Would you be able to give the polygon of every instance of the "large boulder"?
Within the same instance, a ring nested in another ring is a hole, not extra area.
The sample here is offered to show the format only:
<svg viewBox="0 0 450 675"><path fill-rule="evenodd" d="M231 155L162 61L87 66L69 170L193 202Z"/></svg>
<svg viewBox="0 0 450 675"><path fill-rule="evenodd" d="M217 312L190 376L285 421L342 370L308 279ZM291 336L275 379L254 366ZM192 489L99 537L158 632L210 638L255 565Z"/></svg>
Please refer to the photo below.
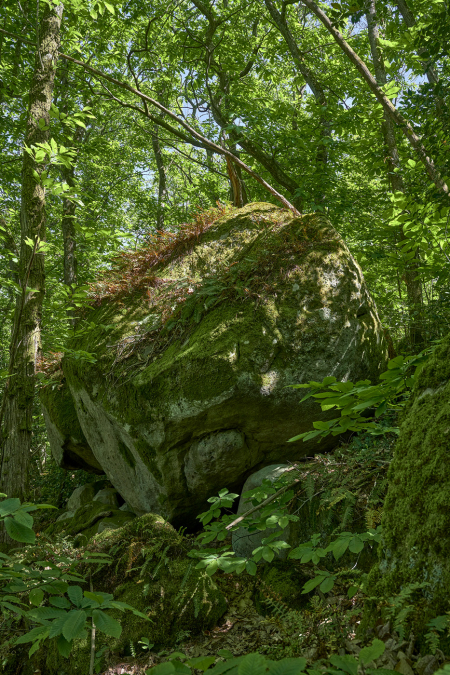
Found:
<svg viewBox="0 0 450 675"><path fill-rule="evenodd" d="M154 248L123 257L112 281L105 278L95 310L89 313L89 325L70 346L74 350L94 353L98 361L64 358L61 401L71 395L81 430L97 462L135 513L157 512L176 525L188 525L205 506L205 500L223 487L239 491L249 474L270 464L295 460L313 451L330 449L337 441L331 436L319 445L315 441L288 443L288 439L311 428L313 421L331 416L320 412L312 399L299 404L300 395L288 385L333 375L340 380L376 379L387 358L378 315L367 290L361 271L340 236L322 214L297 217L270 204L259 203L236 209L199 231L190 231L162 247L155 256ZM66 439L71 430L59 427L58 402L53 398L50 410L43 395L46 418ZM49 435L54 453L60 453L61 442L54 433Z"/></svg>

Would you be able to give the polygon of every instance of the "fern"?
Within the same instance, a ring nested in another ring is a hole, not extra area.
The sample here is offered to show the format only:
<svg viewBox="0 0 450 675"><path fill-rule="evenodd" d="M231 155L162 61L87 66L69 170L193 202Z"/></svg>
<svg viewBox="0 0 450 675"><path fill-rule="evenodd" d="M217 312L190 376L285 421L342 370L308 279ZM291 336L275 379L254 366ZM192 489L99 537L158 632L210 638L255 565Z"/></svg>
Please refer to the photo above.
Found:
<svg viewBox="0 0 450 675"><path fill-rule="evenodd" d="M271 597L267 595L262 601L263 604L267 606L271 613L278 619L282 621L287 621L290 611L289 607L286 604L279 600Z"/></svg>
<svg viewBox="0 0 450 675"><path fill-rule="evenodd" d="M306 495L309 501L311 501L314 495L315 486L315 482L314 478L312 474L308 474L305 481L305 489Z"/></svg>

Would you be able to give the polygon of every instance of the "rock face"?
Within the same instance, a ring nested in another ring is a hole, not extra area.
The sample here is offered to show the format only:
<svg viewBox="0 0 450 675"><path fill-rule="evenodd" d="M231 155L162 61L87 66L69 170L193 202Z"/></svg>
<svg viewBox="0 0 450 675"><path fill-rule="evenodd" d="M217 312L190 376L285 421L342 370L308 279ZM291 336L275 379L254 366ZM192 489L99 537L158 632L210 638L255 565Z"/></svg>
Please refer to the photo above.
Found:
<svg viewBox="0 0 450 675"><path fill-rule="evenodd" d="M224 487L238 491L251 473L272 463L291 461L317 450L325 451L337 442L332 436L323 443L287 443L289 438L310 428L314 420L328 418L311 399L299 405L300 395L288 385L333 375L340 380L375 379L387 360L380 324L360 269L337 232L321 214L298 218L272 205L261 203L235 210L215 222L199 236L189 237L171 252L161 251L161 260L138 290L105 299L89 316L90 327L70 347L96 354L97 363L64 358L64 375L42 399L53 452L57 459L62 457L61 448L83 448L85 463L98 464L135 513L157 512L176 525L188 525L204 507L206 499ZM60 422L76 411L76 439L69 425Z"/></svg>
<svg viewBox="0 0 450 675"><path fill-rule="evenodd" d="M427 583L425 587L418 592L422 593L420 620L422 625L413 628L417 635L429 619L447 611L450 576L450 564L448 555L450 537L450 335L436 350L420 374L402 421L399 438L388 474L389 486L384 506L384 513L382 522L385 555L378 568L371 573L372 590L393 596L412 583Z"/></svg>

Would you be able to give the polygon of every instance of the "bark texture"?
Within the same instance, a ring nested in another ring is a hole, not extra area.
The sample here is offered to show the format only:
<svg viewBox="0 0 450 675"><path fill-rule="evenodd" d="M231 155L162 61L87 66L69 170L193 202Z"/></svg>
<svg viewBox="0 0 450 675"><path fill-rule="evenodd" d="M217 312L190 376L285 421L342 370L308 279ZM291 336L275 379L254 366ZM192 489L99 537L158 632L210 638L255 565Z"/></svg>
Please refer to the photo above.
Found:
<svg viewBox="0 0 450 675"><path fill-rule="evenodd" d="M45 188L35 180L33 172L42 173L44 164L37 164L29 153L24 152L23 159L21 203L21 242L18 274L22 291L17 300L10 349L9 379L6 384L0 415L0 441L1 447L0 490L8 495L25 499L28 491L28 472L32 431L32 411L35 388L35 372L41 349L40 335L42 307L45 287L44 255L39 250L39 241L45 240ZM49 112L52 99L63 8L62 4L45 8L40 27L38 50L30 90L25 142L27 148L48 140ZM31 247L26 243L27 239L35 243ZM39 126L40 119L45 123Z"/></svg>
<svg viewBox="0 0 450 675"><path fill-rule="evenodd" d="M165 218L165 202L167 198L167 180L163 157L159 138L158 127L155 128L152 134L152 146L155 158L158 174L158 197L157 210L156 229L159 231L164 230Z"/></svg>

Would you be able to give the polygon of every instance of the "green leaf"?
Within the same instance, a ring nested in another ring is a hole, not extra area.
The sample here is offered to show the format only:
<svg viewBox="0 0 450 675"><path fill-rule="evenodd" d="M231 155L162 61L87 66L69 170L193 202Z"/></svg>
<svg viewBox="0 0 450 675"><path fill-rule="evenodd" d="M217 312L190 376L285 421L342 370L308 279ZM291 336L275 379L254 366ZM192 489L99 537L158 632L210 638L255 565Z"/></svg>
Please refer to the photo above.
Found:
<svg viewBox="0 0 450 675"><path fill-rule="evenodd" d="M28 615L32 618L37 620L48 621L46 620L62 617L62 616L67 617L67 613L63 610L50 607L39 607L29 610Z"/></svg>
<svg viewBox="0 0 450 675"><path fill-rule="evenodd" d="M32 630L16 639L14 644L24 644L29 642L33 642L37 639L41 638L48 630L48 627L44 626L40 626L32 629Z"/></svg>
<svg viewBox="0 0 450 675"><path fill-rule="evenodd" d="M340 537L333 545L330 545L330 549L332 550L334 558L337 560L343 556L347 549L349 544L349 538Z"/></svg>
<svg viewBox="0 0 450 675"><path fill-rule="evenodd" d="M35 543L35 535L34 531L20 523L19 523L13 518L7 517L4 521L6 531L10 537L16 541L24 543L33 544Z"/></svg>
<svg viewBox="0 0 450 675"><path fill-rule="evenodd" d="M81 610L73 610L68 613L68 617L65 622L63 628L63 635L66 640L70 641L78 637L83 631L85 627L86 618L87 618L86 612L80 609Z"/></svg>
<svg viewBox="0 0 450 675"><path fill-rule="evenodd" d="M335 655L330 656L330 661L333 665L342 670L350 675L357 675L358 671L358 663L354 657L349 655L341 655L343 656Z"/></svg>
<svg viewBox="0 0 450 675"><path fill-rule="evenodd" d="M216 658L215 656L200 656L202 657L192 658L187 661L188 665L203 672L207 670L207 668L215 662Z"/></svg>
<svg viewBox="0 0 450 675"><path fill-rule="evenodd" d="M80 586L69 586L68 590L67 588L67 593L73 605L77 607L81 607L82 602L83 598L83 592Z"/></svg>
<svg viewBox="0 0 450 675"><path fill-rule="evenodd" d="M266 660L264 656L258 653L250 653L243 658L238 667L238 675L260 675L265 672L266 668Z"/></svg>
<svg viewBox="0 0 450 675"><path fill-rule="evenodd" d="M53 621L50 626L49 637L52 638L61 635L66 620L66 616L61 616Z"/></svg>
<svg viewBox="0 0 450 675"><path fill-rule="evenodd" d="M44 597L44 592L39 588L35 588L30 591L29 598L31 604L38 606L40 605Z"/></svg>
<svg viewBox="0 0 450 675"><path fill-rule="evenodd" d="M248 560L245 565L246 570L248 573L249 574L253 576L256 575L257 570L257 566L255 562L251 560Z"/></svg>
<svg viewBox="0 0 450 675"><path fill-rule="evenodd" d="M162 663L146 671L146 675L171 675L177 672L174 665L171 661L167 661L169 662Z"/></svg>
<svg viewBox="0 0 450 675"><path fill-rule="evenodd" d="M57 596L55 597L51 597L49 600L50 604L56 607L63 609L69 609L71 606L68 600L64 597Z"/></svg>
<svg viewBox="0 0 450 675"><path fill-rule="evenodd" d="M325 579L320 585L320 590L324 593L331 591L334 586L335 582L335 578L334 576L330 576Z"/></svg>
<svg viewBox="0 0 450 675"><path fill-rule="evenodd" d="M57 641L57 647L59 652L63 657L67 658L71 655L70 654L72 647L72 642L71 640L69 641L65 639L63 635L60 635Z"/></svg>
<svg viewBox="0 0 450 675"><path fill-rule="evenodd" d="M349 550L353 553L358 553L363 550L364 546L364 543L359 537L355 536L356 537L353 537L349 544Z"/></svg>
<svg viewBox="0 0 450 675"><path fill-rule="evenodd" d="M29 529L32 529L33 525L33 517L28 513L24 510L17 510L19 511L15 512L13 516L16 521L17 522Z"/></svg>
<svg viewBox="0 0 450 675"><path fill-rule="evenodd" d="M5 516L11 514L15 511L20 507L20 499L16 498L10 498L0 502L0 516Z"/></svg>
<svg viewBox="0 0 450 675"><path fill-rule="evenodd" d="M378 639L374 639L371 645L368 646L361 649L359 653L359 661L365 665L377 659L382 656L385 650L385 643Z"/></svg>
<svg viewBox="0 0 450 675"><path fill-rule="evenodd" d="M227 659L233 658L233 656L232 652L226 649L221 649L216 653L221 657Z"/></svg>
<svg viewBox="0 0 450 675"><path fill-rule="evenodd" d="M351 586L350 586L347 592L347 595L350 599L354 597L358 591L358 587L353 585Z"/></svg>
<svg viewBox="0 0 450 675"><path fill-rule="evenodd" d="M268 675L302 675L305 668L307 662L305 658L284 658L278 662L274 662L270 664L269 668Z"/></svg>
<svg viewBox="0 0 450 675"><path fill-rule="evenodd" d="M307 582L305 583L303 587L302 594L308 593L309 592L315 588L324 581L325 577L323 576L316 576L315 578L311 579Z"/></svg>
<svg viewBox="0 0 450 675"><path fill-rule="evenodd" d="M118 621L99 609L94 609L92 614L94 622L97 628L104 633L113 637L118 638L120 637L122 631L122 627Z"/></svg>

